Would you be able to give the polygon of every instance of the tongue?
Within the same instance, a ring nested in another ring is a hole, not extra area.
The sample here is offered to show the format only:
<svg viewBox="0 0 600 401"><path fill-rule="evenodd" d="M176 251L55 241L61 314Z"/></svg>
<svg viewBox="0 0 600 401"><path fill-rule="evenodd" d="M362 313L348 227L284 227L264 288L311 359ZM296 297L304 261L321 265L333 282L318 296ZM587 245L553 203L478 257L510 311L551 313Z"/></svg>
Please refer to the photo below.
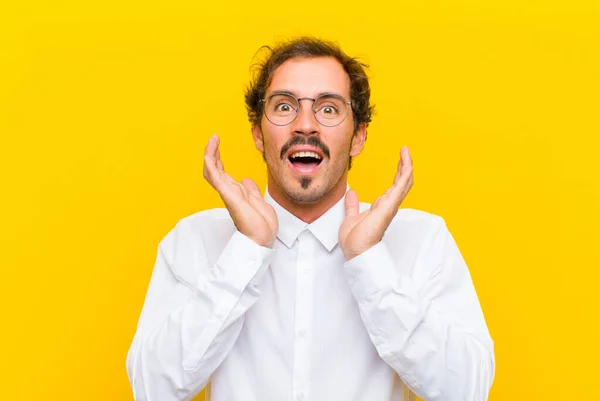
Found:
<svg viewBox="0 0 600 401"><path fill-rule="evenodd" d="M294 167L294 169L301 173L309 173L313 171L318 167L319 163L317 162L301 162L295 161L297 162L291 162Z"/></svg>

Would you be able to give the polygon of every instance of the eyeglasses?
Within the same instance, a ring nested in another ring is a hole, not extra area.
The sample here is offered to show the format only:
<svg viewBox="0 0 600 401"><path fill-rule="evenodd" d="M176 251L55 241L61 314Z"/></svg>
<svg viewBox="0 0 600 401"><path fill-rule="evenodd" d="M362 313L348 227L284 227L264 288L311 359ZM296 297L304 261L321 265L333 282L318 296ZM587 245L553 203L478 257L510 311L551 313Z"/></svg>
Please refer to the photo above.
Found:
<svg viewBox="0 0 600 401"><path fill-rule="evenodd" d="M284 126L293 122L299 114L301 100L309 100L313 101L312 111L317 121L324 126L331 127L339 125L347 116L352 102L345 99L342 95L336 94L323 94L315 98L297 98L287 93L276 92L272 94L266 99L260 100L264 105L264 111L268 120L275 125L280 126Z"/></svg>

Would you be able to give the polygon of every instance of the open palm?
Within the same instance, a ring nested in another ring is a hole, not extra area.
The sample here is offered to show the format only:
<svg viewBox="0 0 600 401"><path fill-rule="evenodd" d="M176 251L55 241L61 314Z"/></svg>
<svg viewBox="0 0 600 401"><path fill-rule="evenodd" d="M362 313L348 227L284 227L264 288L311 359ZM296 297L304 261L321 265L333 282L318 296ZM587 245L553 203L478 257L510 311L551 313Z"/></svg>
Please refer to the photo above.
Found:
<svg viewBox="0 0 600 401"><path fill-rule="evenodd" d="M224 166L220 158L219 145L219 138L216 134L210 138L205 150L203 171L204 177L219 194L231 216L235 225L238 230L261 246L272 247L278 230L278 220L274 209L263 198L258 187L254 181L248 178L243 179L240 184L224 171Z"/></svg>
<svg viewBox="0 0 600 401"><path fill-rule="evenodd" d="M400 205L410 190L413 184L412 161L408 150L405 146L400 153L400 159L393 184L386 192L375 200L369 209L359 213L359 198L354 190L349 190L346 195L345 205L346 209L346 217L339 230L339 243L347 261L357 256L380 242L387 228L396 214Z"/></svg>

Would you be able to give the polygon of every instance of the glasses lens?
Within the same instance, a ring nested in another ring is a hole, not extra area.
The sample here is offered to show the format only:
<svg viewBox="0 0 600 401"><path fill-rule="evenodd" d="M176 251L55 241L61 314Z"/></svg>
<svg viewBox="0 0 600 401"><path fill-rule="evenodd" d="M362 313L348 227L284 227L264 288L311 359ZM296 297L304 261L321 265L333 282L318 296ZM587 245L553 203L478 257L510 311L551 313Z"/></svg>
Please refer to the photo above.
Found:
<svg viewBox="0 0 600 401"><path fill-rule="evenodd" d="M334 126L340 124L345 118L348 112L348 106L345 99L339 95L324 95L317 99L314 106L315 116L320 123L326 126Z"/></svg>
<svg viewBox="0 0 600 401"><path fill-rule="evenodd" d="M295 119L298 109L298 102L294 97L283 94L274 94L268 98L265 107L265 113L270 122L276 125L286 125L290 123Z"/></svg>

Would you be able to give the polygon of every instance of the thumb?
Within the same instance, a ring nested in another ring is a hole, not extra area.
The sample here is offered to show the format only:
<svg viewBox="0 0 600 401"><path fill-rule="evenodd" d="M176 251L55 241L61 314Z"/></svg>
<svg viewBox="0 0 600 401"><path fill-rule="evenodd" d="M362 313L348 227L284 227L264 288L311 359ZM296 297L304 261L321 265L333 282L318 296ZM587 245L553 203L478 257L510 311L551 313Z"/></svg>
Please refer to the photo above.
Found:
<svg viewBox="0 0 600 401"><path fill-rule="evenodd" d="M351 189L347 191L345 199L345 205L346 217L353 217L359 215L359 204L358 197L356 191Z"/></svg>
<svg viewBox="0 0 600 401"><path fill-rule="evenodd" d="M248 178L244 178L241 183L249 192L252 195L262 198L261 192L260 191L257 185L252 179Z"/></svg>

